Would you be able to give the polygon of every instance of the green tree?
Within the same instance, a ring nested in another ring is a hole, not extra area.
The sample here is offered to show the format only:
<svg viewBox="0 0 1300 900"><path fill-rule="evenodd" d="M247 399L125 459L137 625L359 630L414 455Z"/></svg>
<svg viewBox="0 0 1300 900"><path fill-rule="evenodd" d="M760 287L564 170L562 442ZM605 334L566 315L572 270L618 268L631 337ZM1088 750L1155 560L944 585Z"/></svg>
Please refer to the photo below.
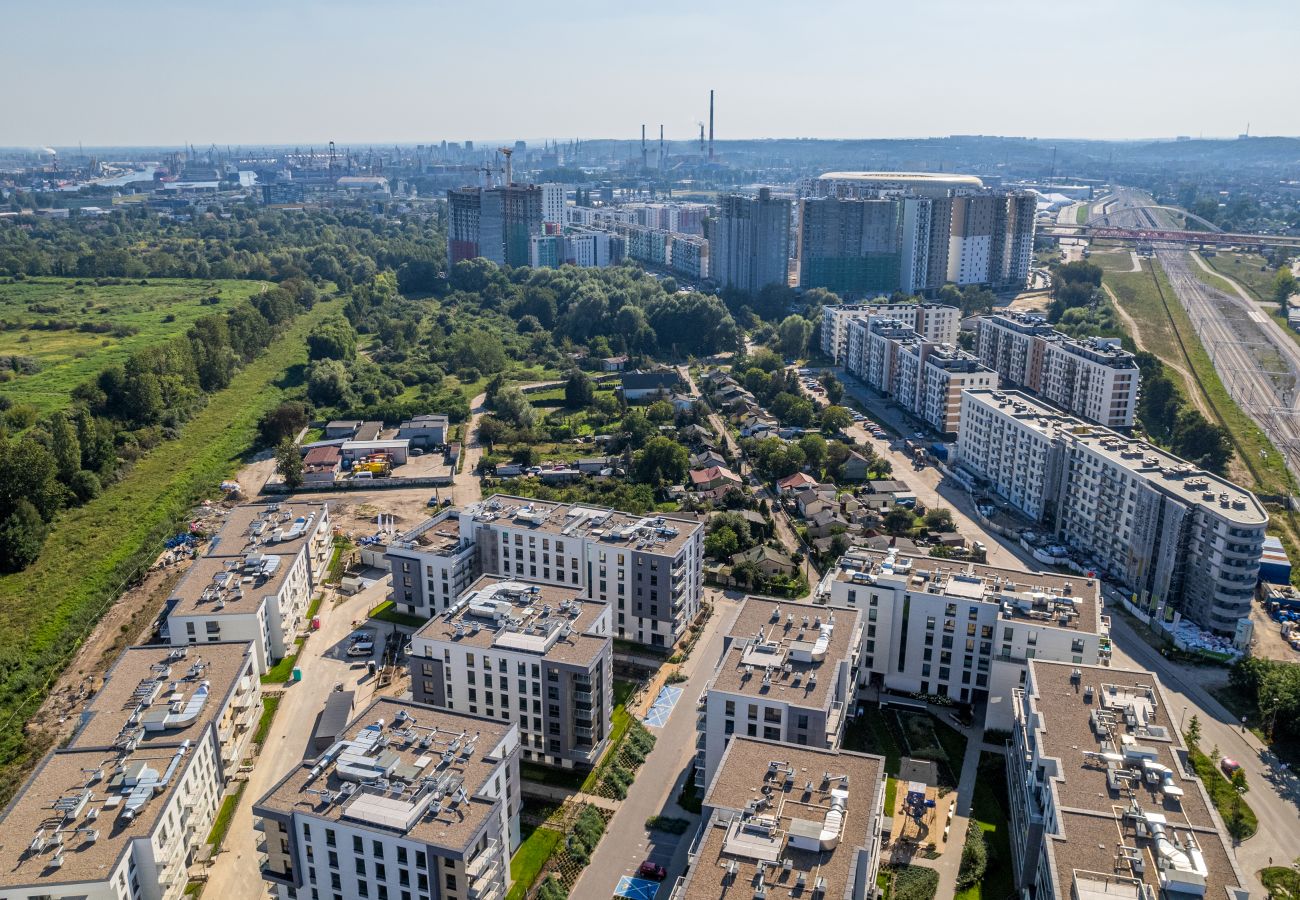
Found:
<svg viewBox="0 0 1300 900"><path fill-rule="evenodd" d="M50 437L50 445L56 464L57 476L64 484L70 484L73 478L82 468L82 452L76 429L63 412L55 412L49 417L48 426Z"/></svg>
<svg viewBox="0 0 1300 900"><path fill-rule="evenodd" d="M798 315L790 315L783 320L778 328L779 345L781 352L786 358L801 359L806 353L813 326L808 320Z"/></svg>
<svg viewBox="0 0 1300 900"><path fill-rule="evenodd" d="M503 420L523 429L531 428L536 422L536 410L531 404L518 386L511 385L503 388L496 393L495 406L497 416Z"/></svg>
<svg viewBox="0 0 1300 900"><path fill-rule="evenodd" d="M675 410L673 404L667 400L657 400L648 407L646 411L647 418L652 422L659 424L664 424L672 421L675 415Z"/></svg>
<svg viewBox="0 0 1300 900"><path fill-rule="evenodd" d="M826 372L821 376L819 380L826 392L827 399L830 404L839 404L843 397L844 393L844 389L843 385L837 377L831 372Z"/></svg>
<svg viewBox="0 0 1300 900"><path fill-rule="evenodd" d="M1185 733L1186 744L1193 749L1199 749L1199 742L1202 734L1200 721L1198 715L1193 714L1187 726Z"/></svg>
<svg viewBox="0 0 1300 900"><path fill-rule="evenodd" d="M684 481L688 467L688 454L684 447L668 438L661 436L657 436L649 439L636 454L633 469L634 477L636 481L657 487L666 484L678 484Z"/></svg>
<svg viewBox="0 0 1300 900"><path fill-rule="evenodd" d="M953 514L950 509L942 507L935 507L926 512L924 519L927 528L934 531L943 531L952 530L954 526Z"/></svg>
<svg viewBox="0 0 1300 900"><path fill-rule="evenodd" d="M821 416L821 427L824 432L835 434L848 427L852 421L852 414L846 407L833 405L825 408Z"/></svg>
<svg viewBox="0 0 1300 900"><path fill-rule="evenodd" d="M310 360L330 359L347 361L356 356L356 333L350 323L341 317L331 317L314 327L307 337Z"/></svg>
<svg viewBox="0 0 1300 900"><path fill-rule="evenodd" d="M885 516L882 523L886 532L892 535L901 536L910 534L915 526L915 517L913 511L906 506L896 505L891 507Z"/></svg>
<svg viewBox="0 0 1300 900"><path fill-rule="evenodd" d="M36 507L26 499L20 499L10 514L0 522L0 571L8 573L20 571L32 563L38 556L47 534L47 527Z"/></svg>
<svg viewBox="0 0 1300 900"><path fill-rule="evenodd" d="M263 444L267 446L277 446L285 437L295 437L308 423L308 411L306 405L298 401L287 401L267 411L258 422L259 435Z"/></svg>
<svg viewBox="0 0 1300 900"><path fill-rule="evenodd" d="M1273 283L1274 298L1280 302L1285 303L1289 297L1300 291L1300 287L1290 268L1284 265L1277 270Z"/></svg>
<svg viewBox="0 0 1300 900"><path fill-rule="evenodd" d="M739 550L739 541L734 531L730 527L724 526L706 535L704 542L704 550L707 557L717 560L726 560Z"/></svg>
<svg viewBox="0 0 1300 900"><path fill-rule="evenodd" d="M285 484L290 490L294 490L302 485L304 468L302 455L298 447L290 438L286 437L278 445L275 452L276 467Z"/></svg>
<svg viewBox="0 0 1300 900"><path fill-rule="evenodd" d="M564 388L565 406L570 409L582 409L591 405L594 394L592 379L585 373L576 369L570 372L565 382Z"/></svg>
<svg viewBox="0 0 1300 900"><path fill-rule="evenodd" d="M815 472L820 472L825 464L828 451L828 445L826 440L821 434L810 433L802 436L798 442L799 448L803 451L807 465L811 467Z"/></svg>
<svg viewBox="0 0 1300 900"><path fill-rule="evenodd" d="M476 432L478 442L487 447L490 453L497 444L510 440L511 428L496 416L490 414L482 416L479 420Z"/></svg>

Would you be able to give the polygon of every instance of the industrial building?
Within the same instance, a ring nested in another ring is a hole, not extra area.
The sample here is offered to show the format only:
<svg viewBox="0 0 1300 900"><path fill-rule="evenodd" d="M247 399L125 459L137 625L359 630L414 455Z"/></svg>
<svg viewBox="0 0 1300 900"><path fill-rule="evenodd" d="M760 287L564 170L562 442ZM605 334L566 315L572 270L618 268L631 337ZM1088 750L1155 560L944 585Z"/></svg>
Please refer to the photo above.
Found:
<svg viewBox="0 0 1300 900"><path fill-rule="evenodd" d="M608 744L613 703L612 615L609 604L582 598L577 590L484 576L476 581L447 612L430 620L413 634L409 657L414 701L444 708L518 720L523 758L567 768L592 766Z"/></svg>
<svg viewBox="0 0 1300 900"><path fill-rule="evenodd" d="M669 900L721 900L733 897L760 897L769 900L816 900L827 897L860 900L874 896L887 814L884 810L886 787L884 758L823 748L791 746L740 736L730 742L704 795L701 826L691 847L687 872L674 884Z"/></svg>
<svg viewBox="0 0 1300 900"><path fill-rule="evenodd" d="M1125 585L1140 603L1162 613L1166 606L1209 631L1234 636L1240 619L1247 618L1258 574L1268 516L1255 494L1153 446L1053 410L1025 394L1011 391L969 390L963 394L957 463L982 486L1028 517L1090 566Z"/></svg>
<svg viewBox="0 0 1300 900"><path fill-rule="evenodd" d="M695 774L696 784L704 788L712 783L733 736L757 737L786 744L823 748L838 748L847 713L852 713L855 689L853 673L858 664L862 633L858 610L833 610L820 605L747 597L724 639L724 650L702 700Z"/></svg>
<svg viewBox="0 0 1300 900"><path fill-rule="evenodd" d="M1250 896L1218 813L1214 810L1198 777L1186 767L1186 749L1179 733L1181 725L1155 674L1032 660L1024 686L1014 691L1015 721L1007 759L1012 860L1016 889L1043 900L1191 898L1245 900Z"/></svg>
<svg viewBox="0 0 1300 900"><path fill-rule="evenodd" d="M1009 729L1013 715L1009 701L1012 689L1022 684L1027 660L1037 658L1092 666L1109 660L1109 617L1103 615L1098 579L950 561L887 550L853 549L843 556L818 588L818 595L831 608L859 611L863 630L857 689L864 701L882 688L896 692L946 696L958 703L985 706L987 728Z"/></svg>
<svg viewBox="0 0 1300 900"><path fill-rule="evenodd" d="M711 276L721 287L754 294L770 284L786 286L789 280L791 202L788 198L773 197L770 189L762 188L754 198L736 194L721 196L719 204L719 215L710 243Z"/></svg>
<svg viewBox="0 0 1300 900"><path fill-rule="evenodd" d="M1129 428L1134 424L1139 390L1140 374L1134 355L1122 349L1118 339L1093 337L1078 340L1054 329L1040 315L1010 311L981 317L978 321L977 354L982 362L998 372L1003 386L1024 388L1066 411L1111 428Z"/></svg>
<svg viewBox="0 0 1300 900"><path fill-rule="evenodd" d="M280 900L312 896L411 900L436 897L502 898L510 887L509 856L519 843L520 786L518 725L492 720L384 697L363 710L346 730L347 737L287 774L253 805L253 817L266 839L261 874Z"/></svg>
<svg viewBox="0 0 1300 900"><path fill-rule="evenodd" d="M702 596L703 526L697 521L669 516L635 516L609 509L496 495L458 511L444 511L391 543L385 555L392 567L395 601L400 609L419 615L433 615L448 608L477 574L496 575L527 582L572 587L586 599L608 602L613 612L613 636L659 647L673 647L697 615Z"/></svg>
<svg viewBox="0 0 1300 900"><path fill-rule="evenodd" d="M137 647L127 649L86 711L86 718L68 747L48 754L18 791L0 819L7 838L0 847L0 895L11 897L81 898L170 900L180 897L188 881L188 873L212 827L225 790L260 710L260 686L248 645L226 643L197 648Z"/></svg>

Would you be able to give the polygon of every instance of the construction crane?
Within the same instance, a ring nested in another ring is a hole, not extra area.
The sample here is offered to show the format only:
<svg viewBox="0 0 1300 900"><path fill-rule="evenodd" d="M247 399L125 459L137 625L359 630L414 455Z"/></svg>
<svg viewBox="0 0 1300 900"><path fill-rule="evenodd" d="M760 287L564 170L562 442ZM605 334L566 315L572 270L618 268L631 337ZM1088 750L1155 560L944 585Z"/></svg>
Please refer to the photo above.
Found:
<svg viewBox="0 0 1300 900"><path fill-rule="evenodd" d="M499 147L497 151L504 156L504 175L505 185L508 186L513 183L512 176L512 168L511 157L513 152L513 148L507 147Z"/></svg>

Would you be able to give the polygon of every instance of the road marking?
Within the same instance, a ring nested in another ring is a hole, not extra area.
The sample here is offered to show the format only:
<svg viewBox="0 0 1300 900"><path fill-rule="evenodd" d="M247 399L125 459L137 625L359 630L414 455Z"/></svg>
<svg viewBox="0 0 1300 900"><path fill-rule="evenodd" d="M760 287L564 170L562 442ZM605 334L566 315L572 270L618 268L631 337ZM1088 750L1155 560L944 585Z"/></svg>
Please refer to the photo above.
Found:
<svg viewBox="0 0 1300 900"><path fill-rule="evenodd" d="M627 876L621 876L613 896L629 898L633 900L653 900L659 887L659 883L651 880Z"/></svg>
<svg viewBox="0 0 1300 900"><path fill-rule="evenodd" d="M642 721L648 726L661 728L665 726L674 708L682 693L683 688L665 685L659 693Z"/></svg>

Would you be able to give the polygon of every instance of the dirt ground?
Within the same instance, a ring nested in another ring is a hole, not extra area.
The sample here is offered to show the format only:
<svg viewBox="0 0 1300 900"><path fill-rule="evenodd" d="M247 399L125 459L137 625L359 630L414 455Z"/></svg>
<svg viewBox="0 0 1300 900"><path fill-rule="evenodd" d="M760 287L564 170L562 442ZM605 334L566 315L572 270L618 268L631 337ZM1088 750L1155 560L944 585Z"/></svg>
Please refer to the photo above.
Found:
<svg viewBox="0 0 1300 900"><path fill-rule="evenodd" d="M1251 608L1251 620L1254 627L1253 642L1251 650L1255 656L1287 662L1300 662L1300 653L1292 649L1281 637L1280 624L1269 617L1263 606L1255 602Z"/></svg>

